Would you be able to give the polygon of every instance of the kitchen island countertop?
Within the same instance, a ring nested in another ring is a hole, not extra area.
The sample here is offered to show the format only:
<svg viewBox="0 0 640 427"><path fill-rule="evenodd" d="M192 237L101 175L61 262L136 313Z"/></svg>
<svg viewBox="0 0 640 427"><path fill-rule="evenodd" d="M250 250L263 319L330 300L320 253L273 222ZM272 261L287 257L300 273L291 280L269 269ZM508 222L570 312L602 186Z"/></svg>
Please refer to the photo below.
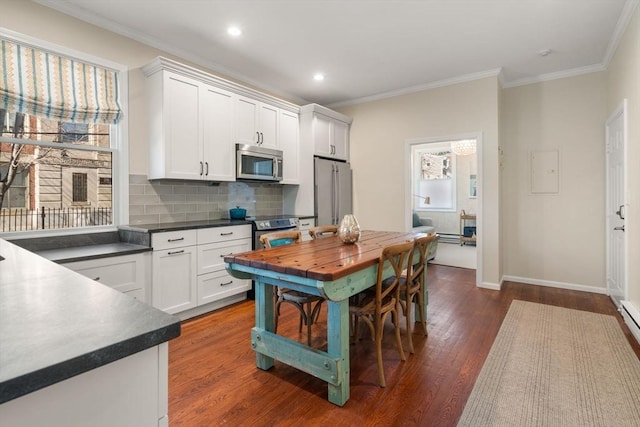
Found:
<svg viewBox="0 0 640 427"><path fill-rule="evenodd" d="M0 238L0 255L5 258L0 263L0 404L160 344L180 335L180 323L179 319L74 272Z"/></svg>

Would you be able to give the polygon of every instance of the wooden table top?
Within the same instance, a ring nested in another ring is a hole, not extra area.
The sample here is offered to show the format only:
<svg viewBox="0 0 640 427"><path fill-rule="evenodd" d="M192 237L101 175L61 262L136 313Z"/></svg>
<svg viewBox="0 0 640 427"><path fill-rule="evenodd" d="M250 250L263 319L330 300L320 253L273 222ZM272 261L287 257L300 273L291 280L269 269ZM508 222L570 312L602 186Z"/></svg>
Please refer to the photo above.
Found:
<svg viewBox="0 0 640 427"><path fill-rule="evenodd" d="M425 234L421 233L374 231L366 230L362 232L360 240L354 244L345 244L337 237L330 237L283 246L230 255L224 258L225 263L233 263L321 281L333 281L376 264L384 247L414 239Z"/></svg>

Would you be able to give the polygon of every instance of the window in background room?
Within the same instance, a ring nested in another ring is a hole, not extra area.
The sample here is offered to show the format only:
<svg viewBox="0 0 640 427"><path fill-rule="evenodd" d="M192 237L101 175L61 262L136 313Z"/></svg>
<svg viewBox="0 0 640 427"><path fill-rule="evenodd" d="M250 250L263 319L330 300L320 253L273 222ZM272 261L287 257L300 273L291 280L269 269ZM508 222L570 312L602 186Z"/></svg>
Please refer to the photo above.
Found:
<svg viewBox="0 0 640 427"><path fill-rule="evenodd" d="M420 211L456 211L456 188L455 157L450 148L450 143L432 143L420 144L412 146L412 192L414 196L413 209Z"/></svg>
<svg viewBox="0 0 640 427"><path fill-rule="evenodd" d="M113 180L116 170L127 171L126 165L118 165L119 152L126 149L121 138L125 131L120 119L123 115L119 99L123 89L120 77L124 71L88 62L66 53L59 53L44 42L19 40L16 35L5 35L0 30L0 74L15 78L0 79L0 232L34 232L42 230L80 228L95 228L115 225L119 191L125 187L126 177L115 177L120 180L114 185Z"/></svg>

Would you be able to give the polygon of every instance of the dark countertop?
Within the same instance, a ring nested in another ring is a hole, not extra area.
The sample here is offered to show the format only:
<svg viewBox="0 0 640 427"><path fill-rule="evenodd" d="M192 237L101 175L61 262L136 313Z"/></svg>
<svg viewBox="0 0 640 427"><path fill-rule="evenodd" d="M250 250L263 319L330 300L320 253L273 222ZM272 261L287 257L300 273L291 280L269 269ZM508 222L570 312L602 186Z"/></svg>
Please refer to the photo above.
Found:
<svg viewBox="0 0 640 427"><path fill-rule="evenodd" d="M165 223L153 224L144 224L128 225L118 226L119 230L147 233L153 233L182 230L193 229L217 227L252 224L252 221L248 220L217 219L219 220L188 221L184 222Z"/></svg>
<svg viewBox="0 0 640 427"><path fill-rule="evenodd" d="M119 243L113 243L74 247L36 251L37 254L49 260L59 263L65 263L118 256L133 254L151 251L151 247L121 242Z"/></svg>
<svg viewBox="0 0 640 427"><path fill-rule="evenodd" d="M0 262L0 404L160 344L180 335L180 323L179 319L65 268L0 238L0 253L5 259Z"/></svg>

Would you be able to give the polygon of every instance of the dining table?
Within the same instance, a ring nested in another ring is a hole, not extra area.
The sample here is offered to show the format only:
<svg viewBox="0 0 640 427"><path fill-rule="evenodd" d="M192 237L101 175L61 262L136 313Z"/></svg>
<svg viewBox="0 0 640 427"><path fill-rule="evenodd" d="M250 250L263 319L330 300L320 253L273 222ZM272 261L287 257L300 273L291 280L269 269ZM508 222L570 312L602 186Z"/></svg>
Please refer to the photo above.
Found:
<svg viewBox="0 0 640 427"><path fill-rule="evenodd" d="M343 243L339 236L334 236L292 244L228 255L224 257L226 268L231 275L237 278L255 280L255 325L251 331L251 347L256 353L256 366L264 371L273 367L275 359L328 382L328 401L342 407L349 399L350 366L349 349L350 340L349 315L349 298L376 284L378 261L383 249L387 246L408 241L424 235L423 233L364 230L357 242L350 244ZM320 296L326 299L327 311L327 340L326 351L316 348L275 333L274 327L275 287L282 287ZM427 311L428 292L424 273L423 299L425 316ZM383 274L390 277L394 272L389 266ZM419 310L413 310L418 318ZM420 255L416 249L414 257Z"/></svg>

